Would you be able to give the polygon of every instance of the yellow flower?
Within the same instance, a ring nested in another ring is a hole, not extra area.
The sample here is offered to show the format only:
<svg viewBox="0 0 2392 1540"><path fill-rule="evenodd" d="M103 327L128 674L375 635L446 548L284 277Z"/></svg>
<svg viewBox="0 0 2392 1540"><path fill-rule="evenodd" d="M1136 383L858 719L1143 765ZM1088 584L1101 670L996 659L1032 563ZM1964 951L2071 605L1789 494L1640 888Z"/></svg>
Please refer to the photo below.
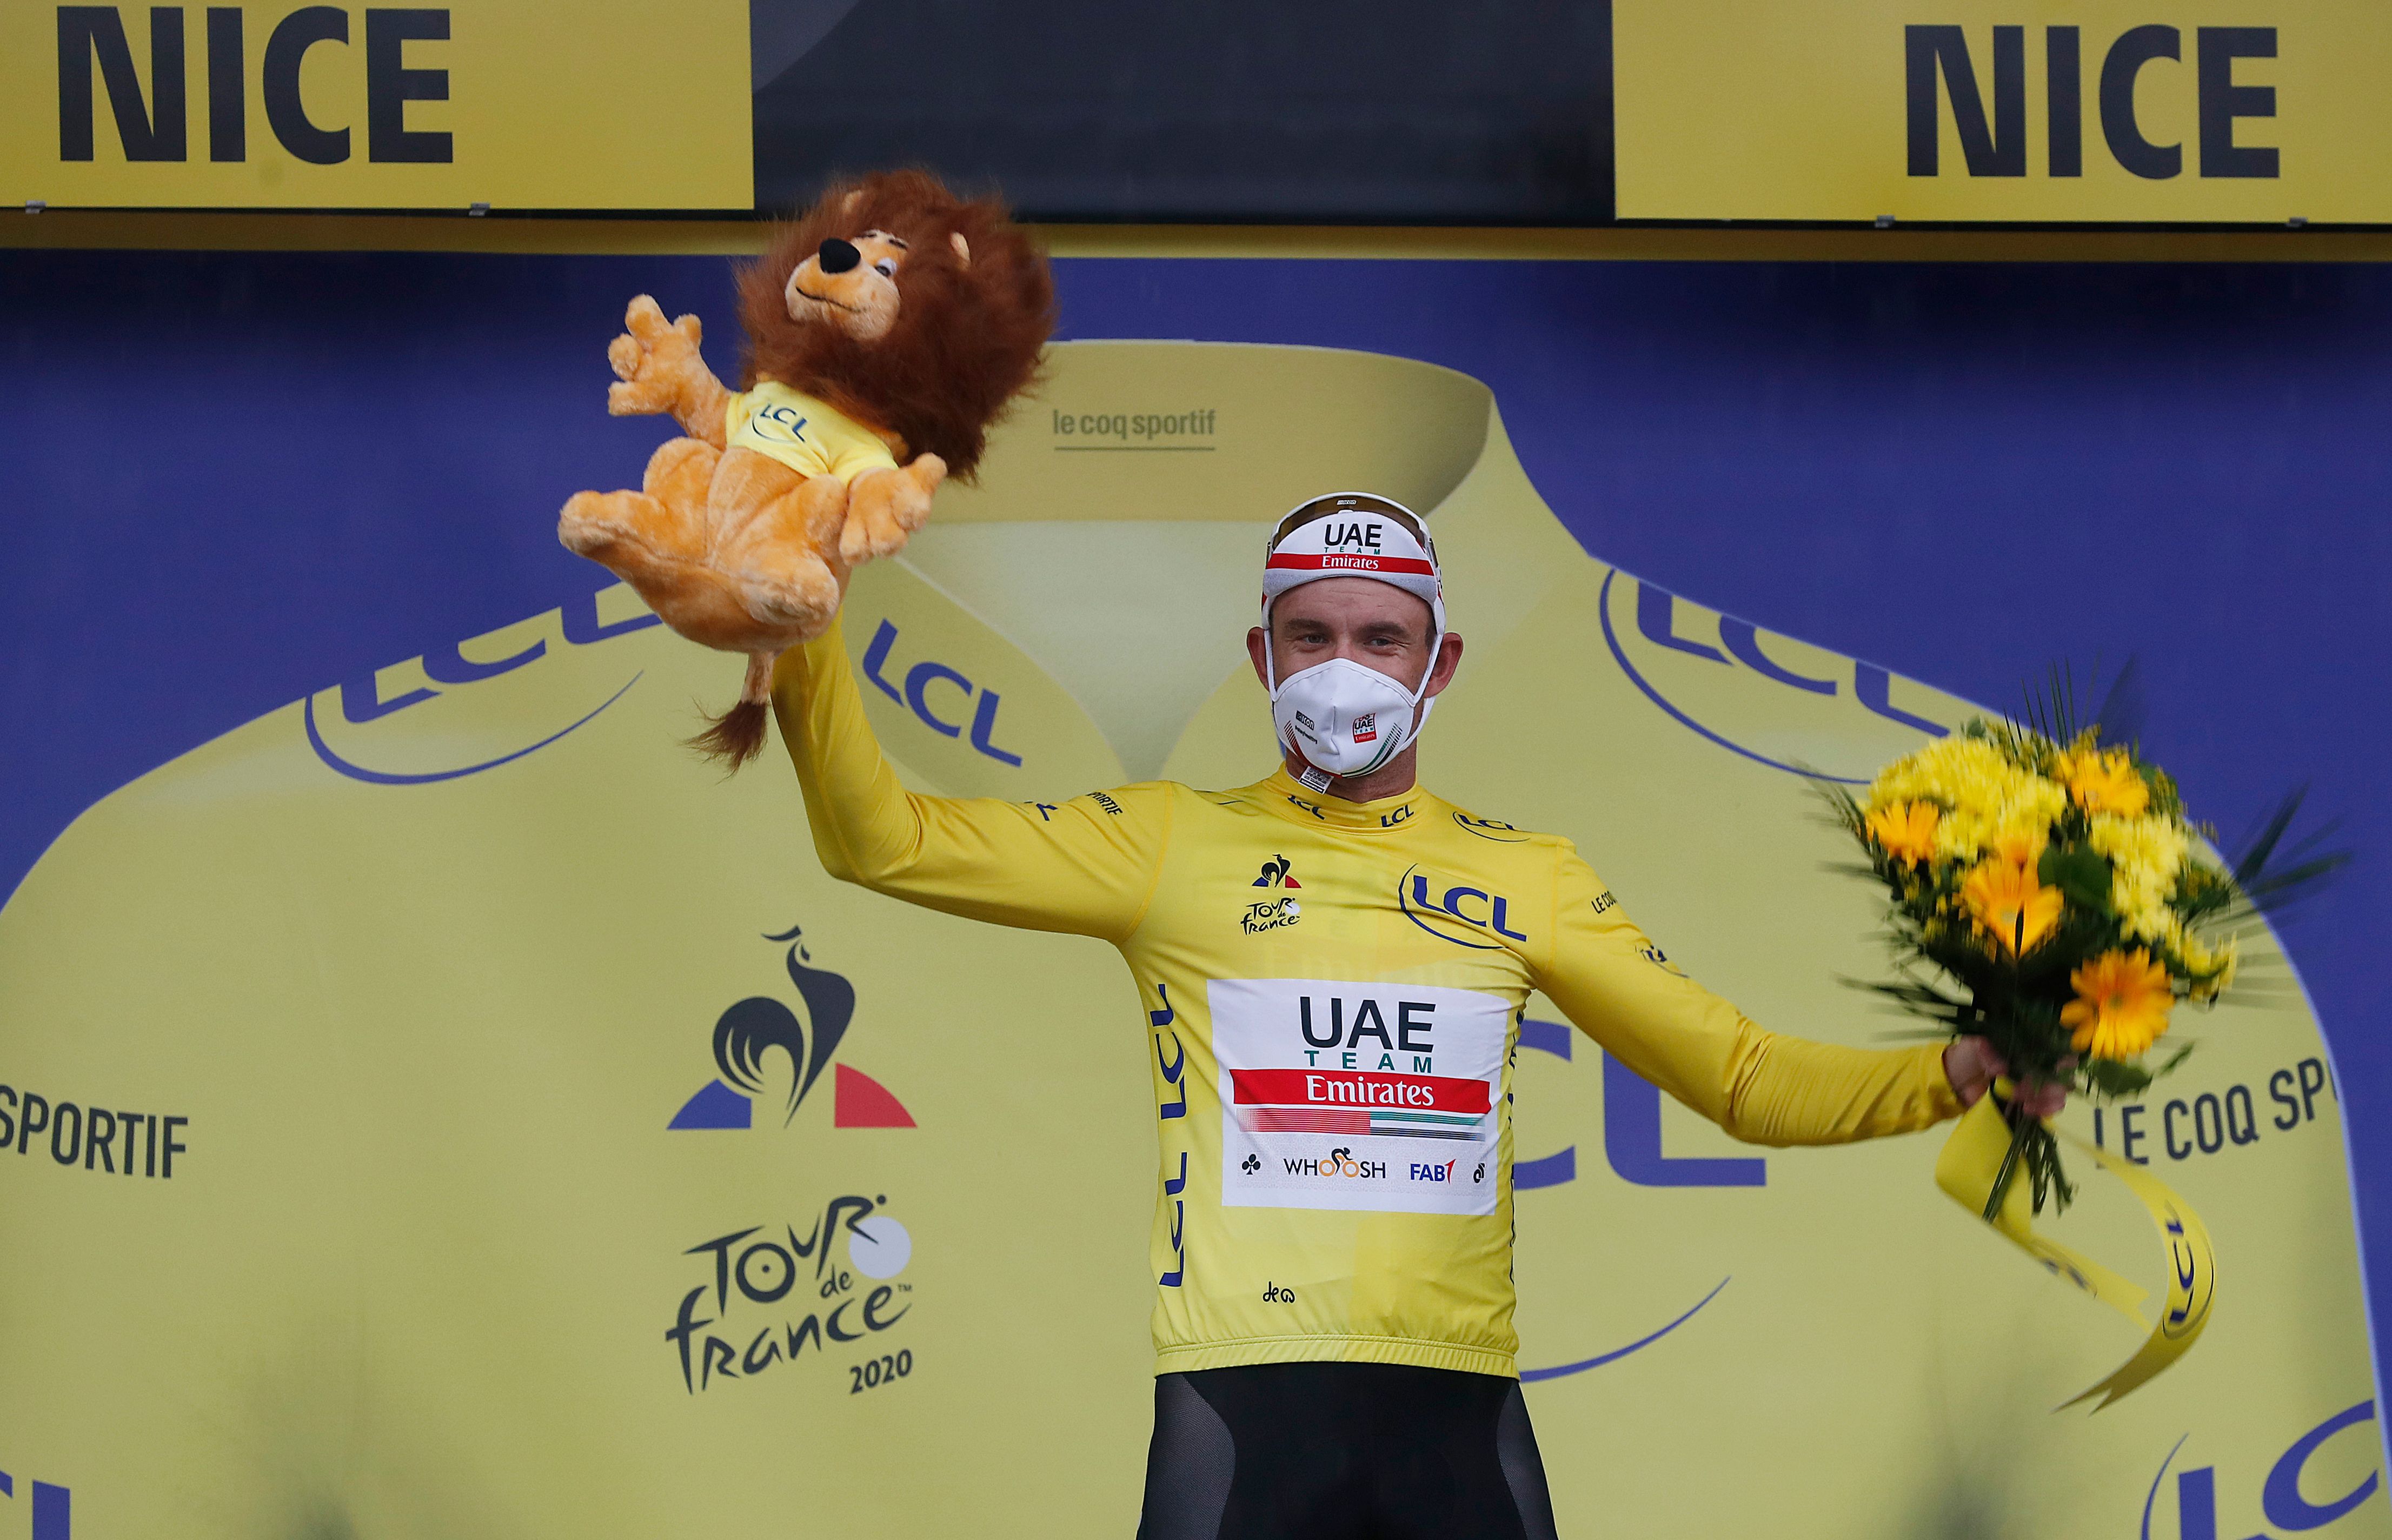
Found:
<svg viewBox="0 0 2392 1540"><path fill-rule="evenodd" d="M1983 853L1990 840L1990 824L1984 816L1973 810L1956 810L1944 814L1935 830L1935 855L1940 859L1972 862Z"/></svg>
<svg viewBox="0 0 2392 1540"><path fill-rule="evenodd" d="M2032 950L2054 931L2063 911L2063 898L2057 889L2041 885L2031 867L1996 856L1973 868L1962 883L1961 896L1977 925L1993 937L1998 949L2019 954Z"/></svg>
<svg viewBox="0 0 2392 1540"><path fill-rule="evenodd" d="M2149 786L2134 766L2132 756L2125 750L2089 751L2060 756L2060 773L2075 803L2089 813L2139 816L2149 805Z"/></svg>
<svg viewBox="0 0 2392 1540"><path fill-rule="evenodd" d="M2013 786L2027 777L1985 741L1956 735L1940 740L1887 766L1872 784L1870 804L1873 808L1903 801L1931 800L1956 811L1991 814Z"/></svg>
<svg viewBox="0 0 2392 1540"><path fill-rule="evenodd" d="M1868 835L1893 858L1917 863L1930 860L1935 849L1934 833L1941 811L1931 803L1914 802L1897 803L1867 813L1865 822Z"/></svg>
<svg viewBox="0 0 2392 1540"><path fill-rule="evenodd" d="M2070 980L2079 998L2061 1007L2061 1022L2073 1030L2073 1044L2079 1052L2114 1061L2128 1061L2143 1053L2165 1029L2174 996L2169 975L2143 948L2127 952L2112 950L2074 969Z"/></svg>
<svg viewBox="0 0 2392 1540"><path fill-rule="evenodd" d="M2048 841L2048 827L2039 819L2025 823L2008 819L1996 829L1990 842L1992 850L2005 860L2031 870L2036 868Z"/></svg>
<svg viewBox="0 0 2392 1540"><path fill-rule="evenodd" d="M2166 905L2177 885L2191 844L2187 831L2174 820L2158 816L2124 816L2113 814L2096 814L2089 821L2089 844L2112 863L2111 906L2129 933L2145 941L2170 942L2174 919Z"/></svg>
<svg viewBox="0 0 2392 1540"><path fill-rule="evenodd" d="M2178 955L2191 978L2190 995L2197 1000L2211 1000L2232 985L2239 962L2236 942L2229 935L2214 946L2195 933L2182 933L2178 940Z"/></svg>

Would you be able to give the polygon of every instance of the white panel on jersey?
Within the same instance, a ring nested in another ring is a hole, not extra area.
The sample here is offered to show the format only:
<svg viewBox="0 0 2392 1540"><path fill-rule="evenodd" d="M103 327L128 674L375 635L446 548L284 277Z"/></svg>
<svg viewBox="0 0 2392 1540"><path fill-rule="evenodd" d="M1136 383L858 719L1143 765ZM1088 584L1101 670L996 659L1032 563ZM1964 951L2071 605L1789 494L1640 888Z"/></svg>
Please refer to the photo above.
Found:
<svg viewBox="0 0 2392 1540"><path fill-rule="evenodd" d="M1492 1213L1501 1179L1498 1164L1502 1080L1509 1011L1502 998L1457 988L1313 980L1214 980L1207 988L1222 1109L1222 1203L1232 1206L1473 1215Z"/></svg>

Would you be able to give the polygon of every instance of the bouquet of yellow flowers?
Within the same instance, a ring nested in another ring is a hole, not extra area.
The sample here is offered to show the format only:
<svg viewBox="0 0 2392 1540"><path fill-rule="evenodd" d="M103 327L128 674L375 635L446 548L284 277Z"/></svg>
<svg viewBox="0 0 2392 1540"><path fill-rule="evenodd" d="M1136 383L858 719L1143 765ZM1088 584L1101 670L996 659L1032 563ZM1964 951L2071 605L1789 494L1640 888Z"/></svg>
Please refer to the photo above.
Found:
<svg viewBox="0 0 2392 1540"><path fill-rule="evenodd" d="M2322 874L2338 857L2315 858L2289 871L2265 869L2299 802L2290 797L2233 871L2207 854L2169 776L2129 748L2101 744L2098 726L2074 731L2063 713L2031 708L2034 724L1981 719L1883 769L1861 798L1840 787L1830 792L1838 820L1857 839L1890 897L1889 933L1902 960L1900 979L1867 985L1956 1035L1983 1034L2020 1081L2056 1082L2105 1100L2137 1092L2184 1060L2189 1043L2153 1067L2144 1064L2179 1005L2212 1005L2237 977L2236 933L2256 918L2256 894L2276 894ZM2022 1166L2033 1181L2034 1210L2073 1198L2053 1133L2040 1121L2010 1109L2011 1142L1983 1213L1994 1219Z"/></svg>

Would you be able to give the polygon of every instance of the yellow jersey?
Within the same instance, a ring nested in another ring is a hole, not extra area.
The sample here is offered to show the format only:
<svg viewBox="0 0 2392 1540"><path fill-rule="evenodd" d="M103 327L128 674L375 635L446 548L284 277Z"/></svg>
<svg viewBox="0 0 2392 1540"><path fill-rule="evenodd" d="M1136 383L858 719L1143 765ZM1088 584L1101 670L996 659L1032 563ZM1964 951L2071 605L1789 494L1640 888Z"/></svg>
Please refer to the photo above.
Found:
<svg viewBox="0 0 2392 1540"><path fill-rule="evenodd" d="M886 443L876 433L818 399L769 379L730 398L725 410L726 447L745 448L766 455L807 476L832 474L849 481L865 469L896 468L897 463Z"/></svg>
<svg viewBox="0 0 2392 1540"><path fill-rule="evenodd" d="M1568 841L1478 816L1419 789L1367 803L1320 796L1282 772L1234 791L1150 781L1048 803L916 796L902 787L870 730L838 627L781 659L774 697L820 857L832 875L917 904L998 924L1100 937L1121 950L1146 1004L1161 1160L1151 1241L1158 1373L1306 1360L1376 1362L1514 1376L1510 1080L1519 1025L1530 991L1540 990L1612 1056L1741 1139L1769 1144L1828 1143L1921 1129L1959 1111L1935 1047L1868 1051L1769 1034L1691 980L1646 938Z"/></svg>

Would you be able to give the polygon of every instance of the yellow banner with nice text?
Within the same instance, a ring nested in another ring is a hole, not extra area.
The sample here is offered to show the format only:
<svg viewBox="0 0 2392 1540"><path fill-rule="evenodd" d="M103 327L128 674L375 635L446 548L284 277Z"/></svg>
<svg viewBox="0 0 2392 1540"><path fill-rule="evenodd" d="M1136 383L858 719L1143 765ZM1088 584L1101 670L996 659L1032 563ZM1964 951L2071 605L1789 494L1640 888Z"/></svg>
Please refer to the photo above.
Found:
<svg viewBox="0 0 2392 1540"><path fill-rule="evenodd" d="M748 7L743 0L679 0L670 7L622 0L584 0L571 7L516 0L455 0L427 7L249 3L167 6L18 5L0 7L0 200L67 207L434 209L747 209L753 201Z"/></svg>
<svg viewBox="0 0 2392 1540"><path fill-rule="evenodd" d="M1865 0L1788 7L1743 0L1618 0L1614 13L1618 215L1628 218L2127 222L2381 222L2392 220L2392 101L2381 85L2392 67L2392 7L2374 0Z"/></svg>

